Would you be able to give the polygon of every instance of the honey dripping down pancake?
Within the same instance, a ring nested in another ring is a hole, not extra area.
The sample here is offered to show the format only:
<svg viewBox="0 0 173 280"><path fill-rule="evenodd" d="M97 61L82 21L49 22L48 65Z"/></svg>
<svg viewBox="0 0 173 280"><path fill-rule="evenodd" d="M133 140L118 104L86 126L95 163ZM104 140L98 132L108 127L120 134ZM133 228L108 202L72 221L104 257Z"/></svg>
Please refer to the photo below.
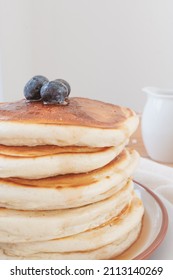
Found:
<svg viewBox="0 0 173 280"><path fill-rule="evenodd" d="M95 100L84 98L74 97L69 99L69 104L66 106L58 106L54 104L49 104L45 105L41 102L30 102L23 100L11 103L0 103L0 132L1 130L0 144L14 146L54 145L62 146L66 146L70 145L74 146L104 147L117 146L127 140L136 129L139 121L138 118L133 110L123 107Z"/></svg>

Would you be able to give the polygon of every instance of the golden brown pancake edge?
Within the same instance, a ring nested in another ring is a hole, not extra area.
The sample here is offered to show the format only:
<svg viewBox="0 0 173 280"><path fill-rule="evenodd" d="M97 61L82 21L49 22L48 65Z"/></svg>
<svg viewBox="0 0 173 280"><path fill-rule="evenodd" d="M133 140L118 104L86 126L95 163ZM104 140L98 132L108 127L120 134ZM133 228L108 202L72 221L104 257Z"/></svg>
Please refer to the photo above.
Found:
<svg viewBox="0 0 173 280"><path fill-rule="evenodd" d="M103 128L103 129L110 128L114 128L121 127L126 120L131 117L135 116L135 113L131 109L100 101L90 99L86 98L74 97L69 99L69 105L65 106L57 105L54 104L44 105L41 101L37 102L29 102L24 99L16 102L6 103L0 103L0 122L15 122L35 124L39 124L70 125L83 126Z"/></svg>

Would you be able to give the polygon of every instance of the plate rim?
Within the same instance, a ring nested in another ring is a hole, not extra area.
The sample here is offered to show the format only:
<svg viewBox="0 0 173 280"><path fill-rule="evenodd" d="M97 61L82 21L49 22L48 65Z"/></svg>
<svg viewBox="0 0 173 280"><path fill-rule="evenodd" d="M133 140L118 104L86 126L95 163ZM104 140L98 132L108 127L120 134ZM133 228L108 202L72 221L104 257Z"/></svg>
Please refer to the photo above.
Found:
<svg viewBox="0 0 173 280"><path fill-rule="evenodd" d="M162 222L160 230L155 239L144 251L140 253L131 260L143 260L148 259L149 256L157 249L164 239L165 236L167 232L168 226L168 214L166 208L161 200L157 195L156 193L155 193L150 189L144 185L135 180L132 181L147 191L157 202L161 210L162 214Z"/></svg>

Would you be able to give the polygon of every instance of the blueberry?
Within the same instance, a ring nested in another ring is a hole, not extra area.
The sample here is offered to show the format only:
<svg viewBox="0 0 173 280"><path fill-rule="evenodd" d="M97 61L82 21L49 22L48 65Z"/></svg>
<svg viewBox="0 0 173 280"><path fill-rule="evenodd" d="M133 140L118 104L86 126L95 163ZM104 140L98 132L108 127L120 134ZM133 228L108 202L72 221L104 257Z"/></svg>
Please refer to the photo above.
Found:
<svg viewBox="0 0 173 280"><path fill-rule="evenodd" d="M57 79L54 81L58 81L62 83L67 87L68 91L68 97L71 91L71 88L68 82L63 79Z"/></svg>
<svg viewBox="0 0 173 280"><path fill-rule="evenodd" d="M60 81L58 80L54 80L56 81L51 81L44 84L42 87L40 92L41 96L42 99L45 104L49 104L53 103L64 105L68 104L68 89L66 85Z"/></svg>
<svg viewBox="0 0 173 280"><path fill-rule="evenodd" d="M39 75L32 77L27 83L24 88L24 95L27 100L29 100L34 101L39 100L41 99L40 92L41 88L44 84L45 83L49 81L46 77Z"/></svg>

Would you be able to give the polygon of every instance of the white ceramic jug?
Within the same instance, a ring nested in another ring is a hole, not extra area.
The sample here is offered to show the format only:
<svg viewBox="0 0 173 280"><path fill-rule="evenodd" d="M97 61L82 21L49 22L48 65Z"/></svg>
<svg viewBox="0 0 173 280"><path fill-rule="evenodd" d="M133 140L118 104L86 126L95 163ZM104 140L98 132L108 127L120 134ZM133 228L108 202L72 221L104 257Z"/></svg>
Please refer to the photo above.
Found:
<svg viewBox="0 0 173 280"><path fill-rule="evenodd" d="M173 163L173 89L161 89L153 87L147 87L142 89L147 95L147 100L142 116L142 121L141 125L143 141L147 151L150 157L155 160L167 163Z"/></svg>

